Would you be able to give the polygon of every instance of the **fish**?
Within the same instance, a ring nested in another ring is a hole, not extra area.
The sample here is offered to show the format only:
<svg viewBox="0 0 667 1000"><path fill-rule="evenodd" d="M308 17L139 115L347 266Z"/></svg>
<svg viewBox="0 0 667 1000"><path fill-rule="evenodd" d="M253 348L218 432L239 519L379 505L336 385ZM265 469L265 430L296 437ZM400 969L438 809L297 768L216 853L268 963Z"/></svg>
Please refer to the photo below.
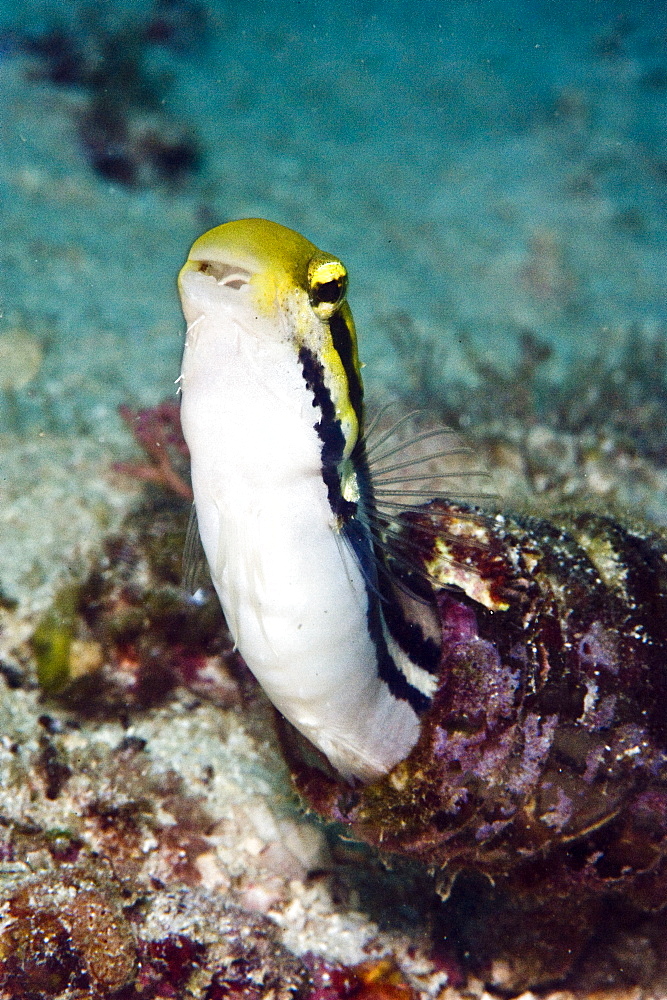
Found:
<svg viewBox="0 0 667 1000"><path fill-rule="evenodd" d="M318 749L345 780L369 782L390 771L418 742L422 718L435 692L439 660L436 611L399 579L410 575L407 555L392 547L392 510L407 475L397 447L386 434L376 441L373 477L365 428L364 394L355 327L347 298L348 274L342 262L287 227L259 218L223 223L196 240L177 280L187 328L180 380L182 429L189 449L196 520L210 574L237 649L278 711ZM421 500L432 475L421 473L409 494ZM439 441L440 430L421 437Z"/></svg>

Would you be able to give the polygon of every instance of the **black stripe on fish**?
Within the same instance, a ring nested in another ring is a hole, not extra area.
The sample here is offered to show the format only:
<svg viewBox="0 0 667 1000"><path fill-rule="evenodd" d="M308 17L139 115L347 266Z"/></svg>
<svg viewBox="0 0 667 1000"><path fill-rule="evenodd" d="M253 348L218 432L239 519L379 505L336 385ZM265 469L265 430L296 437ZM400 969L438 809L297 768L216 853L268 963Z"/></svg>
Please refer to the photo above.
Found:
<svg viewBox="0 0 667 1000"><path fill-rule="evenodd" d="M340 358L347 379L349 399L357 417L358 423L361 430L363 418L363 384L355 362L355 353L353 335L342 311L338 311L329 318L329 324L333 345Z"/></svg>
<svg viewBox="0 0 667 1000"><path fill-rule="evenodd" d="M346 443L341 424L337 417L331 394L325 383L323 365L307 347L300 347L299 360L303 370L303 376L308 388L313 394L313 407L318 408L321 414L321 419L313 425L322 443L322 476L328 492L329 503L335 516L345 521L352 517L356 511L356 503L347 500L342 497L339 469Z"/></svg>
<svg viewBox="0 0 667 1000"><path fill-rule="evenodd" d="M425 635L419 623L408 620L392 589L395 581L417 600L427 603L432 602L432 592L421 588L418 592L415 588L420 581L404 581L391 567L387 559L384 544L373 534L373 544L376 560L385 570L378 582L378 588L382 596L382 610L386 625L392 638L413 663L431 674L438 675L440 667L440 645L436 640ZM352 457L357 477L363 511L375 510L372 474L369 465L364 437L360 436Z"/></svg>
<svg viewBox="0 0 667 1000"><path fill-rule="evenodd" d="M431 704L431 698L410 684L404 673L396 663L388 650L382 626L382 612L379 600L369 598L368 625L370 634L375 645L377 654L377 667L379 676L387 685L394 698L407 701L418 715L423 714Z"/></svg>
<svg viewBox="0 0 667 1000"><path fill-rule="evenodd" d="M345 525L344 534L355 554L365 583L368 605L367 619L369 632L376 651L378 677L384 681L395 698L407 701L417 714L423 714L431 703L431 699L411 684L393 658L387 646L383 624L383 616L388 609L386 603L379 593L376 559L373 549L373 542L369 531L359 519L354 517Z"/></svg>
<svg viewBox="0 0 667 1000"><path fill-rule="evenodd" d="M335 409L330 392L324 381L324 366L308 348L300 347L299 358L307 388L313 393L313 406L321 411L321 419L313 425L322 443L322 474L327 490L329 502L333 513L343 519L344 535L354 551L364 580L368 605L367 619L369 632L376 650L378 676L386 683L395 698L407 701L417 713L423 713L430 704L430 698L411 685L389 652L385 638L373 542L369 529L356 516L357 504L342 498L339 470L345 447L345 440L340 421L336 417ZM366 500L372 503L372 490L366 467L359 469L362 481L365 477L368 493Z"/></svg>
<svg viewBox="0 0 667 1000"><path fill-rule="evenodd" d="M438 676L440 668L440 644L432 638L425 635L420 625L408 619L398 601L393 598L383 604L383 613L387 627L392 638L415 665L421 668L430 674Z"/></svg>

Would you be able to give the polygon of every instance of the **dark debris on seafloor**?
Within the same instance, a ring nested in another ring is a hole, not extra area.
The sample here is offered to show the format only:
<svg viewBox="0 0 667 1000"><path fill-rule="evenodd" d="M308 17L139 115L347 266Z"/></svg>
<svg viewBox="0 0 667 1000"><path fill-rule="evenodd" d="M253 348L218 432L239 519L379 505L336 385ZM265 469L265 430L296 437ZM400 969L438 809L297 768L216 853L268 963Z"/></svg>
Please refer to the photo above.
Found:
<svg viewBox="0 0 667 1000"><path fill-rule="evenodd" d="M153 68L148 57L153 49L163 48L185 58L207 41L208 14L199 0L156 0L146 13L132 21L117 22L110 12L90 5L81 7L75 22L67 22L54 11L49 26L40 32L17 29L12 36L10 50L22 52L35 61L32 75L58 87L74 88L86 98L76 117L75 129L81 149L93 170L105 180L132 187L159 185L180 186L199 170L204 154L194 129L171 115L165 107L171 85L170 73Z"/></svg>

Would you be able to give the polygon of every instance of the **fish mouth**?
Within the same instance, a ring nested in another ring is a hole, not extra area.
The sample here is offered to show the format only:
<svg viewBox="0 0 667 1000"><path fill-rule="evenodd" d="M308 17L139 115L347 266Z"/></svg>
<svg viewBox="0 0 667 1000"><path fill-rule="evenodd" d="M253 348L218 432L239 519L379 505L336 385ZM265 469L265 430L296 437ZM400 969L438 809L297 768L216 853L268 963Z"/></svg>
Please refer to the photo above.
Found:
<svg viewBox="0 0 667 1000"><path fill-rule="evenodd" d="M234 264L208 260L195 260L189 259L181 269L178 280L179 289L183 290L193 286L193 277L198 281L204 280L219 287L233 291L241 291L250 285L252 274L247 270Z"/></svg>
<svg viewBox="0 0 667 1000"><path fill-rule="evenodd" d="M214 331L219 335L249 338L256 351L263 342L268 344L278 339L281 320L280 312L276 304L268 311L259 299L255 273L232 262L189 259L181 270L178 279L178 287L183 313L187 323L186 344L191 352L200 341L204 328Z"/></svg>
<svg viewBox="0 0 667 1000"><path fill-rule="evenodd" d="M245 269L232 264L206 260L189 262L195 267L197 272L209 278L213 278L218 286L223 286L238 291L249 284L251 279L251 273Z"/></svg>
<svg viewBox="0 0 667 1000"><path fill-rule="evenodd" d="M236 265L206 260L188 260L180 272L178 279L178 288L186 321L190 324L202 314L215 315L225 314L240 319L246 315L251 306L252 276L250 272Z"/></svg>

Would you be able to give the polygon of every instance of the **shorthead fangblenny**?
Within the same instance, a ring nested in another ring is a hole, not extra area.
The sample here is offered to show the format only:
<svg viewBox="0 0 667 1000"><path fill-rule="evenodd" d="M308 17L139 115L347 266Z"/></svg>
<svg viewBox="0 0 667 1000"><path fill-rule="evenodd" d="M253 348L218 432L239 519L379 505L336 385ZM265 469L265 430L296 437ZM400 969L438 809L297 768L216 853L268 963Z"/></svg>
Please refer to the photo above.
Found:
<svg viewBox="0 0 667 1000"><path fill-rule="evenodd" d="M491 513L442 495L429 499L430 468L415 469L386 435L370 446L364 429L363 390L344 265L296 233L274 223L253 219L222 224L196 241L178 279L187 331L181 378L183 430L191 453L196 516L211 576L238 649L280 713L283 747L299 789L315 808L386 850L411 855L440 871L444 890L462 868L486 873L501 896L506 931L496 953L511 955L510 927L523 922L523 955L501 984L509 988L562 977L593 930L593 918L610 894L641 911L661 909L667 898L667 537L661 531L595 514L562 513L545 520ZM446 443L436 435L428 460L437 459ZM526 923L535 929L535 947L527 944ZM567 932L551 933L560 915ZM401 480L410 465L412 489Z"/></svg>

